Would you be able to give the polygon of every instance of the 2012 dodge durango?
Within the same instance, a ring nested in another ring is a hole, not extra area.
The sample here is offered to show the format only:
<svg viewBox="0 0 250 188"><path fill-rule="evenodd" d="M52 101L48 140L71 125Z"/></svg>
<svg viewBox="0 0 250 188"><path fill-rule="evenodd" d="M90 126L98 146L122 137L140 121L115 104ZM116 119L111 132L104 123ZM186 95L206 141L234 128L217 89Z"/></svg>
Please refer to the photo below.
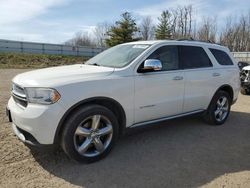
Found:
<svg viewBox="0 0 250 188"><path fill-rule="evenodd" d="M95 162L108 154L118 138L125 129L154 123L170 119L198 113L202 114L206 122L213 125L222 125L229 115L231 106L237 99L240 88L239 69L228 48L216 44L194 41L165 41L142 41L122 44L108 49L89 60L84 64L80 64L41 69L17 75L13 80L11 95L7 107L7 114L12 122L12 128L19 139L28 144L37 145L44 145L59 144L68 156L80 162Z"/></svg>

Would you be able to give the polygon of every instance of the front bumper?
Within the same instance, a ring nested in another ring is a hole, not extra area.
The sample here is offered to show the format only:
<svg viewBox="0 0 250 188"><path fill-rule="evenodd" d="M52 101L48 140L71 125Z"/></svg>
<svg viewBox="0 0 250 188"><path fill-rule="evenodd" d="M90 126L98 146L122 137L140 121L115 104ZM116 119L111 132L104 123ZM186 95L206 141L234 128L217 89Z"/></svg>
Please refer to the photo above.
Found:
<svg viewBox="0 0 250 188"><path fill-rule="evenodd" d="M12 122L11 112L10 111L7 105L6 110L6 115L8 118L9 122Z"/></svg>
<svg viewBox="0 0 250 188"><path fill-rule="evenodd" d="M20 140L26 143L33 145L49 145L54 144L54 139L57 127L61 118L66 110L63 107L60 103L56 103L51 105L47 105L29 104L26 108L22 108L16 103L12 97L9 100L6 112L7 112L9 119L13 122L12 127L14 132Z"/></svg>
<svg viewBox="0 0 250 188"><path fill-rule="evenodd" d="M40 146L44 144L40 144L32 135L27 132L22 130L19 128L13 123L12 122L12 127L13 131L18 138L23 142L26 144L34 146Z"/></svg>

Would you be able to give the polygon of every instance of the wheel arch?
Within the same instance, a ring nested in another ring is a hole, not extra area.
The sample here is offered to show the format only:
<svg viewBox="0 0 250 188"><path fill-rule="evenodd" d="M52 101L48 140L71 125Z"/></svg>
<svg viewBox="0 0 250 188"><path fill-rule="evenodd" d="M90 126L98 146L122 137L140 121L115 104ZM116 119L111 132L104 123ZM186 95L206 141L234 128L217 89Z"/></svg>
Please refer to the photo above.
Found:
<svg viewBox="0 0 250 188"><path fill-rule="evenodd" d="M208 106L208 109L210 105L212 101L212 100L218 91L224 91L228 93L231 99L231 102L233 102L234 97L234 93L233 89L230 85L226 84L225 84L221 86L214 92L214 93L213 97L212 97Z"/></svg>
<svg viewBox="0 0 250 188"><path fill-rule="evenodd" d="M232 87L230 85L226 84L224 85L223 85L217 89L217 91L215 93L219 91L220 90L224 91L228 93L231 99L231 103L233 101L234 97L234 91Z"/></svg>
<svg viewBox="0 0 250 188"><path fill-rule="evenodd" d="M85 99L77 103L72 106L65 112L58 125L56 131L54 139L54 143L58 143L60 142L61 132L62 134L64 124L68 117L69 119L70 115L71 114L78 109L83 107L84 106L93 104L97 104L105 107L112 111L114 113L118 120L119 126L119 135L120 135L124 132L126 125L126 115L124 110L121 104L115 100L111 98L105 97L93 97L91 98Z"/></svg>

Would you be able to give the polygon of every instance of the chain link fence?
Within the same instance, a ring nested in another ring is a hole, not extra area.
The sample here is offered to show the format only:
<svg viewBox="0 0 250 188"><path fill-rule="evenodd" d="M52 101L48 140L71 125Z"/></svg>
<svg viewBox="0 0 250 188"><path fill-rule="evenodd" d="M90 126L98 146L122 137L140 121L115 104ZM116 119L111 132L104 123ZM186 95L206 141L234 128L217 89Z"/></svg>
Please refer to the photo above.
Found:
<svg viewBox="0 0 250 188"><path fill-rule="evenodd" d="M238 61L241 61L250 63L250 52L233 52L233 54L234 58Z"/></svg>
<svg viewBox="0 0 250 188"><path fill-rule="evenodd" d="M84 46L75 46L56 44L41 43L29 42L14 41L8 40L0 40L0 52L15 52L24 53L45 54L66 55L79 56L92 57L101 52L105 50L105 48L90 47ZM238 61L242 61L249 62L250 64L250 52L233 52L234 58Z"/></svg>

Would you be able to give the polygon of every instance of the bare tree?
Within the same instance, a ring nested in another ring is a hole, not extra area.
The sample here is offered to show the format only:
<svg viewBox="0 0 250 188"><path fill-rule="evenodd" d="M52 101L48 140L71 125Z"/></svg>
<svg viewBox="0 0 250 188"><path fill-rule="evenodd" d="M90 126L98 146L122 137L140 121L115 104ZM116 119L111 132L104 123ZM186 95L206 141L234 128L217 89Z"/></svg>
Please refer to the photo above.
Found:
<svg viewBox="0 0 250 188"><path fill-rule="evenodd" d="M193 10L192 5L187 5L189 6L177 7L176 9L172 9L171 11L172 19L172 34L173 38L177 39L180 38L187 38L192 36L193 20Z"/></svg>
<svg viewBox="0 0 250 188"><path fill-rule="evenodd" d="M65 42L65 44L76 46L95 46L95 42L91 38L87 32L83 32L79 31L81 32L77 32L73 38Z"/></svg>
<svg viewBox="0 0 250 188"><path fill-rule="evenodd" d="M144 17L142 20L140 27L140 34L142 39L145 40L150 40L154 38L155 25L154 27L152 19L150 16L146 16L148 17Z"/></svg>
<svg viewBox="0 0 250 188"><path fill-rule="evenodd" d="M223 31L220 36L220 43L224 45L229 47L232 51L233 50L234 34L234 28L232 26L232 17L228 17L227 19L225 29L224 27Z"/></svg>
<svg viewBox="0 0 250 188"><path fill-rule="evenodd" d="M192 29L193 19L192 21L193 15L193 10L192 5L189 5L187 9L188 13L189 18L188 16L189 22L188 34L190 37L192 33Z"/></svg>
<svg viewBox="0 0 250 188"><path fill-rule="evenodd" d="M203 18L202 24L203 23L198 30L197 33L198 36L197 36L199 40L207 41L216 42L217 29L216 18Z"/></svg>
<svg viewBox="0 0 250 188"><path fill-rule="evenodd" d="M109 23L105 22L101 23L100 23L95 27L94 32L94 33L96 40L96 45L99 47L106 47L105 39L107 38L107 32L110 30L111 26Z"/></svg>
<svg viewBox="0 0 250 188"><path fill-rule="evenodd" d="M173 38L178 38L177 33L178 33L177 28L178 14L178 10L177 9L173 9L171 10L172 20L172 34Z"/></svg>
<svg viewBox="0 0 250 188"><path fill-rule="evenodd" d="M231 51L250 51L250 10L249 13L245 15L243 15L238 19L236 19L233 21L232 17L228 17L227 20L226 25L222 32L220 36L220 43L229 47Z"/></svg>
<svg viewBox="0 0 250 188"><path fill-rule="evenodd" d="M191 37L194 39L198 38L197 37L197 20L194 20L192 25L192 29L190 33L191 33Z"/></svg>

